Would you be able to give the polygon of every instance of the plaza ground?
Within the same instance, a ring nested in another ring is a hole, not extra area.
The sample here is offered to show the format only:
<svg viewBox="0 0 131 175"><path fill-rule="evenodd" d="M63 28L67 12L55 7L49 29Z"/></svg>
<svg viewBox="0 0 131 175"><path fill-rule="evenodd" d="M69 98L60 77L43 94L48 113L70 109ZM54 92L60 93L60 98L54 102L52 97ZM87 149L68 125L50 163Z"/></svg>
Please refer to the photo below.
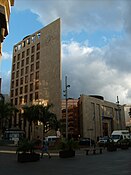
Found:
<svg viewBox="0 0 131 175"><path fill-rule="evenodd" d="M119 149L115 152L108 152L104 149L103 154L91 155L86 155L84 150L79 150L76 152L76 156L73 158L69 158L63 159L59 158L58 153L52 152L51 153L52 157L50 160L46 155L44 158L37 162L19 163L17 161L17 155L15 152L14 148L10 148L10 149L4 147L0 147L0 175L79 175L83 174L88 175L131 175L131 148L128 150L123 150Z"/></svg>

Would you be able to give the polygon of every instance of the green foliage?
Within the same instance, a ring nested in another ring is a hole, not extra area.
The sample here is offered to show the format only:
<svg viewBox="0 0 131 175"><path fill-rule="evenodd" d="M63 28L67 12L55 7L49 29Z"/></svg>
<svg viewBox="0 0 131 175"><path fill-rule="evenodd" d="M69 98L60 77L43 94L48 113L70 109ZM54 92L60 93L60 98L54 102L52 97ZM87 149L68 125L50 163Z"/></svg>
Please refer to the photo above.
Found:
<svg viewBox="0 0 131 175"><path fill-rule="evenodd" d="M73 150L78 148L78 142L73 139L74 138L67 140L69 139L62 138L59 145L59 148L63 150Z"/></svg>
<svg viewBox="0 0 131 175"><path fill-rule="evenodd" d="M19 144L18 149L17 147L17 152L21 152L24 153L28 152L33 153L34 151L34 143L33 142L28 140L29 139L24 139L20 141Z"/></svg>

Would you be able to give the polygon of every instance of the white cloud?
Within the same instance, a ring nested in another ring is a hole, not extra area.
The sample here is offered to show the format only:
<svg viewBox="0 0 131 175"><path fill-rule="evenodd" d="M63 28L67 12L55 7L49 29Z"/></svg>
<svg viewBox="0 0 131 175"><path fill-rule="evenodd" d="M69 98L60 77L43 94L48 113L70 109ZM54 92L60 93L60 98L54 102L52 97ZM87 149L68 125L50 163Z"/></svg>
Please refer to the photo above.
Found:
<svg viewBox="0 0 131 175"><path fill-rule="evenodd" d="M2 60L7 60L12 58L12 54L11 53L3 52L2 53Z"/></svg>

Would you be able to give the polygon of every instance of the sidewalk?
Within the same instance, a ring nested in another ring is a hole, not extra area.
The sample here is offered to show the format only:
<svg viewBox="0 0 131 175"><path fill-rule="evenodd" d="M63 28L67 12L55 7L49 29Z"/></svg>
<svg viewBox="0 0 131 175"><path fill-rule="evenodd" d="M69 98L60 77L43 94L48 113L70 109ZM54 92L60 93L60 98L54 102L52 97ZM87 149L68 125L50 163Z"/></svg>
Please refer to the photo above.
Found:
<svg viewBox="0 0 131 175"><path fill-rule="evenodd" d="M58 154L52 153L52 158L50 159L46 156L38 162L20 163L17 162L17 155L13 153L9 154L5 153L0 153L0 175L56 175L82 175L80 174L89 175L131 175L131 148L128 150L119 150L115 152L108 152L104 150L103 154L91 155L86 156L85 152L83 151L78 151L76 152L76 156L74 158L70 158L64 159L59 158ZM15 150L11 150L9 151L13 151Z"/></svg>

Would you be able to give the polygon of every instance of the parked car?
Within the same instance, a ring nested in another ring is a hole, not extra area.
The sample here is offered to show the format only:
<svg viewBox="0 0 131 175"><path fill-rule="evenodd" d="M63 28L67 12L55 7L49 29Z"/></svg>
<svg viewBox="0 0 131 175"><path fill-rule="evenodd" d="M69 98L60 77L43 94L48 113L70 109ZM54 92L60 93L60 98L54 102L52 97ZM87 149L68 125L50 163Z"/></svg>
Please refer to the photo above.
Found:
<svg viewBox="0 0 131 175"><path fill-rule="evenodd" d="M79 141L79 145L82 146L91 146L95 145L95 141L89 138L81 138Z"/></svg>
<svg viewBox="0 0 131 175"><path fill-rule="evenodd" d="M100 137L98 142L96 143L100 146L106 146L107 142L112 140L111 139L109 136L103 136L105 137Z"/></svg>

